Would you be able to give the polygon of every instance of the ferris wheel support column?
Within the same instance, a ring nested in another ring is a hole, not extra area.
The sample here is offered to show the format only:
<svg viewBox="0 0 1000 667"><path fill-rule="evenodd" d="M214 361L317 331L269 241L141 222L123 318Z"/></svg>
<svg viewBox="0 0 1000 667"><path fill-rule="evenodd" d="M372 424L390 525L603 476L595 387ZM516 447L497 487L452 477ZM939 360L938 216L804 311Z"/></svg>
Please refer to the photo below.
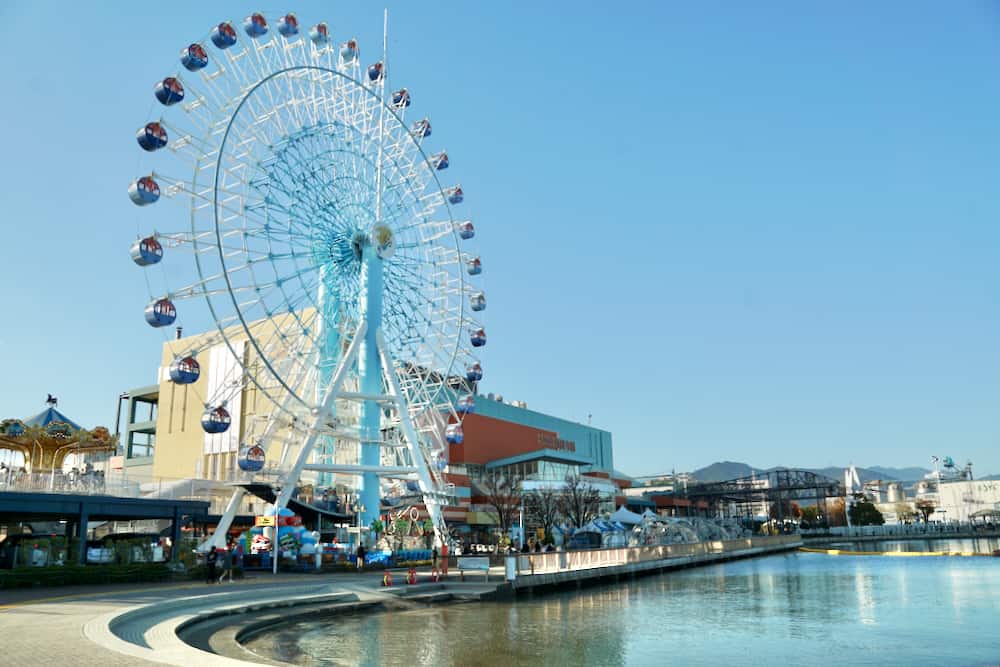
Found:
<svg viewBox="0 0 1000 667"><path fill-rule="evenodd" d="M383 264L374 246L369 242L363 247L361 274L361 314L368 324L359 358L360 391L365 394L378 395L383 393L382 373L377 339L382 323ZM370 466L381 466L381 424L382 408L376 401L366 400L362 406L361 423L360 464ZM381 493L379 476L371 471L362 474L360 502L364 509L362 513L362 526L369 526L380 516Z"/></svg>
<svg viewBox="0 0 1000 667"><path fill-rule="evenodd" d="M340 355L340 336L335 326L338 304L336 297L328 288L327 283L329 266L323 265L319 272L319 292L317 300L321 311L319 338L320 343L319 358L319 376L317 384L315 400L319 403L323 400L323 392L331 383L336 367L336 362ZM317 450L324 458L332 456L335 448L334 439L329 436L323 436ZM332 482L333 477L332 473L320 473L318 483L320 487L328 485ZM325 462L334 463L331 457Z"/></svg>
<svg viewBox="0 0 1000 667"><path fill-rule="evenodd" d="M436 546L440 547L448 543L448 531L439 500L438 490L432 479L426 458L422 452L420 442L394 368L392 359L381 332L376 331L383 369L390 393L395 400L402 430L413 465L416 469L420 487L428 514L434 526Z"/></svg>

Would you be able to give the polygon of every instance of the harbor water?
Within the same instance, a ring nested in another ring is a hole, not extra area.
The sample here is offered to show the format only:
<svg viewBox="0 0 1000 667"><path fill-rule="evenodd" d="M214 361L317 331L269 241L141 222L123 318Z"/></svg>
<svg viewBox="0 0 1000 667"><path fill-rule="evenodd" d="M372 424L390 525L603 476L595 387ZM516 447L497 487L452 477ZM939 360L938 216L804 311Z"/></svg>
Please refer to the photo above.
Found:
<svg viewBox="0 0 1000 667"><path fill-rule="evenodd" d="M330 616L283 625L252 640L248 647L261 655L298 664L335 665L616 665L820 664L825 665L1000 665L1000 557L932 557L836 556L814 553L791 552L779 555L731 562L576 590L562 590L511 601L413 607L370 614ZM968 543L936 540L932 550L967 551ZM996 539L983 541L982 548L1000 548Z"/></svg>

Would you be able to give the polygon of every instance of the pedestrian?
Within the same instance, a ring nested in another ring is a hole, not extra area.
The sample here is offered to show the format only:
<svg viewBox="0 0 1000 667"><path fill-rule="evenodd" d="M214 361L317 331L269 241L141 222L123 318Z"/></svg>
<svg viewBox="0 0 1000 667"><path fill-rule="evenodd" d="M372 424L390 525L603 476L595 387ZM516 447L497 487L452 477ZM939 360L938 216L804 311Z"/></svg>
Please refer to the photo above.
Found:
<svg viewBox="0 0 1000 667"><path fill-rule="evenodd" d="M359 543L356 554L356 559L357 571L359 572L363 571L364 567L364 561L366 550L363 544Z"/></svg>
<svg viewBox="0 0 1000 667"><path fill-rule="evenodd" d="M218 554L215 546L212 546L208 553L206 555L206 583L216 583L216 565L218 558Z"/></svg>
<svg viewBox="0 0 1000 667"><path fill-rule="evenodd" d="M434 545L431 552L432 568L436 569L438 564L438 549L436 545Z"/></svg>
<svg viewBox="0 0 1000 667"><path fill-rule="evenodd" d="M226 548L222 555L222 571L218 579L219 584L223 582L228 574L229 582L233 582L232 572L233 566L233 548Z"/></svg>

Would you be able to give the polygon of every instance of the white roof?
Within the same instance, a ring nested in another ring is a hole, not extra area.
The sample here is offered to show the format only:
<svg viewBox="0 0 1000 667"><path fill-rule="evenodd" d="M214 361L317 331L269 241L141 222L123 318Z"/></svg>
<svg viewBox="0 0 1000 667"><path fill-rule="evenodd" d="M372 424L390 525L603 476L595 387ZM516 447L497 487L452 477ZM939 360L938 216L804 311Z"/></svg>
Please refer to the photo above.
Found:
<svg viewBox="0 0 1000 667"><path fill-rule="evenodd" d="M616 521L623 524L628 524L632 525L641 523L643 517L640 515L630 511L626 507L622 506L610 516L610 521Z"/></svg>

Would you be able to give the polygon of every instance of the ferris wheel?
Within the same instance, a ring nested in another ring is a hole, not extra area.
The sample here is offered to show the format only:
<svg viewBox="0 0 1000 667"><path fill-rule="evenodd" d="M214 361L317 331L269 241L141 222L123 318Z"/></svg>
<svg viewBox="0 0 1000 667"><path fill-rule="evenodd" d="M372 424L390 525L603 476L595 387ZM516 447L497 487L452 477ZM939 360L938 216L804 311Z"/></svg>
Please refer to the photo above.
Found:
<svg viewBox="0 0 1000 667"><path fill-rule="evenodd" d="M201 422L207 438L232 430L250 468L259 467L264 451L278 472L277 509L285 507L304 472L322 480L354 480L365 526L378 517L383 488L391 480L415 480L440 542L448 532L440 509L450 501L445 477L448 445L462 442L461 416L475 410L474 392L483 372L475 351L487 342L481 316L487 297L476 283L484 267L469 244L476 232L472 222L457 215L465 195L461 186L446 179L451 160L445 149L431 145L432 127L427 117L411 118L414 99L407 88L390 86L384 39L378 59L363 60L357 39L335 40L324 22L302 31L294 13L279 17L273 26L258 12L237 23L225 21L182 49L175 69L154 85L155 113L135 134L147 163L127 188L130 199L142 208L173 200L188 208L188 222L178 231L146 231L133 244L130 255L138 266L161 269L167 279L146 278L153 292L144 317L153 328L167 328L200 310L214 323L213 334L171 343L170 381L201 388L205 409ZM268 406L240 424L233 405L251 387ZM224 535L243 495L236 489L214 539ZM203 378L199 361L211 354L211 378Z"/></svg>

